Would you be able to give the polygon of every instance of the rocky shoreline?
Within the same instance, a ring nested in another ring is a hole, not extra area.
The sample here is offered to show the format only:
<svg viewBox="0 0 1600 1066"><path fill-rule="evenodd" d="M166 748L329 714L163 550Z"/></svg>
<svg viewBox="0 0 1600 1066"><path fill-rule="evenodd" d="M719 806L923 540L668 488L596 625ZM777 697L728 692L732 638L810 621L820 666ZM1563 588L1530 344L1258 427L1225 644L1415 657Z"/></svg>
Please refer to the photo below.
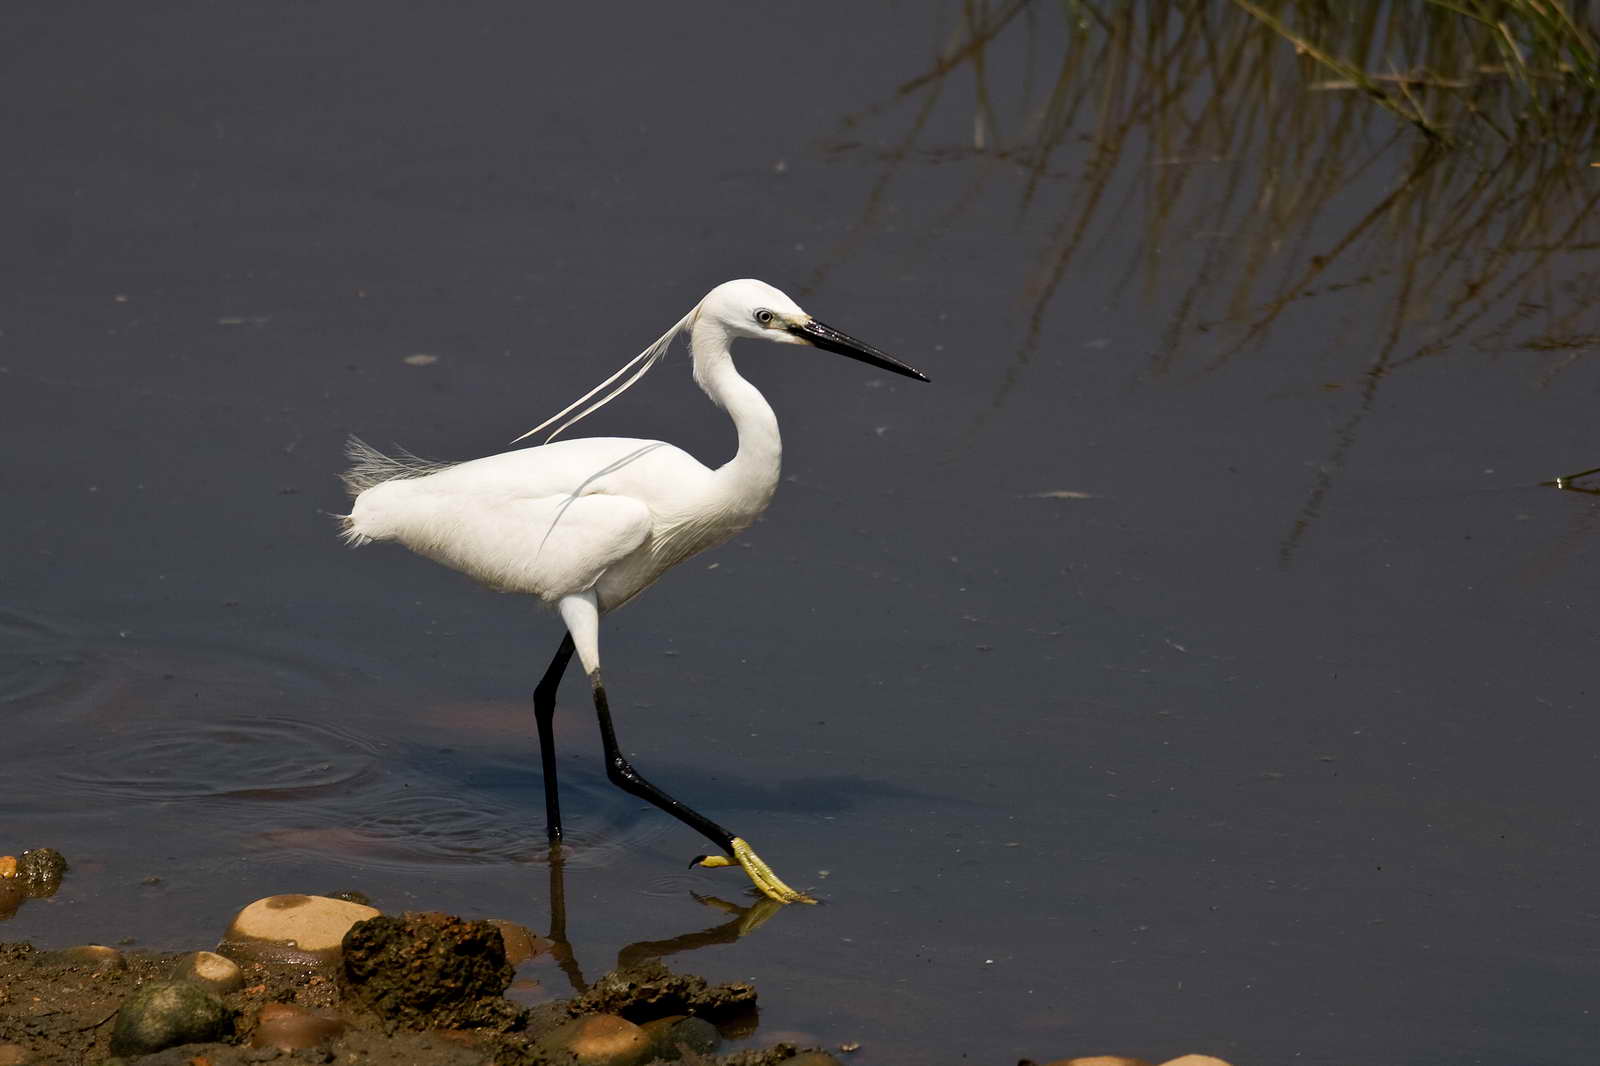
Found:
<svg viewBox="0 0 1600 1066"><path fill-rule="evenodd" d="M748 1035L757 995L749 984L712 985L698 977L673 973L656 960L604 975L579 996L524 1005L507 998L517 962L551 949L551 943L511 923L471 921L436 913L381 914L359 901L293 894L259 900L242 909L214 950L145 954L96 944L43 952L26 943L0 943L0 1066L136 1062L153 1066L217 1066L274 1061L524 1066L573 1062L594 1066L637 1066L662 1060L728 1066L826 1066L839 1060L818 1049L803 1049L787 1044L717 1056L725 1037Z"/></svg>

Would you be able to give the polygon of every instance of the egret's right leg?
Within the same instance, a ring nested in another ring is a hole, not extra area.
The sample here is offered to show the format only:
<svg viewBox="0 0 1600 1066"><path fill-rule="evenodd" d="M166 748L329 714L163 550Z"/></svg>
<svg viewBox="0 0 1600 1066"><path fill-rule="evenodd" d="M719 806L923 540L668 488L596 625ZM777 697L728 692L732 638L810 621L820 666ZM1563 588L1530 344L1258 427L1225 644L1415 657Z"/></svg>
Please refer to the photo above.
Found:
<svg viewBox="0 0 1600 1066"><path fill-rule="evenodd" d="M573 640L569 632L563 640L534 693L535 716L540 746L547 817L547 834L551 843L562 840L562 831L558 793L556 760L553 733L553 717L555 712L557 690L574 650Z"/></svg>
<svg viewBox="0 0 1600 1066"><path fill-rule="evenodd" d="M705 836L723 850L729 858L700 856L693 864L711 867L739 864L764 895L780 902L817 902L812 898L789 887L761 860L745 841L667 794L643 778L623 756L617 743L606 694L599 669L598 642L598 607L594 594L590 592L562 598L559 609L581 662L590 679L601 734L608 777L615 785L663 810Z"/></svg>

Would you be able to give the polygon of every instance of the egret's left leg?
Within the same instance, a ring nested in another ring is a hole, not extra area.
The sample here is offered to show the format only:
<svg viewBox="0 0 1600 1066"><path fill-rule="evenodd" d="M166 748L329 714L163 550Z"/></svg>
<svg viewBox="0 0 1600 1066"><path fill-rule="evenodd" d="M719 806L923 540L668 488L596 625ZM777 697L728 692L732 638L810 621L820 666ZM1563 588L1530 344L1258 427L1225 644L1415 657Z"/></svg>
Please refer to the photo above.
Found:
<svg viewBox="0 0 1600 1066"><path fill-rule="evenodd" d="M730 857L700 856L691 865L714 867L738 864L765 895L781 902L817 902L810 897L789 887L761 860L745 841L653 785L635 770L622 754L616 740L607 697L600 673L598 653L598 610L594 594L590 592L560 600L560 610L591 683L601 735L608 778L613 784L661 809L707 837Z"/></svg>

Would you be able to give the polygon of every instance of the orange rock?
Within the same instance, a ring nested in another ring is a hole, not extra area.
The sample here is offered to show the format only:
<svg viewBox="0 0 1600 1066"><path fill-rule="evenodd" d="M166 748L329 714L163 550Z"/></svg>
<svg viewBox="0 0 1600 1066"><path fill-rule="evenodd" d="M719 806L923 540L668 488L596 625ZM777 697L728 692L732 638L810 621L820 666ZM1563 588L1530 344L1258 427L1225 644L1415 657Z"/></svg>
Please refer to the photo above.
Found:
<svg viewBox="0 0 1600 1066"><path fill-rule="evenodd" d="M1110 1055L1098 1055L1057 1060L1044 1064L1044 1066L1151 1066L1144 1060L1130 1057Z"/></svg>
<svg viewBox="0 0 1600 1066"><path fill-rule="evenodd" d="M555 1029L540 1042L545 1048L569 1051L581 1066L636 1066L644 1061L652 1050L651 1040L642 1028L616 1015L600 1014L576 1019Z"/></svg>
<svg viewBox="0 0 1600 1066"><path fill-rule="evenodd" d="M1231 1066L1226 1061L1212 1056L1200 1054L1187 1054L1164 1062L1159 1066Z"/></svg>
<svg viewBox="0 0 1600 1066"><path fill-rule="evenodd" d="M18 859L14 856L7 855L5 856L0 856L0 878L10 879L17 876L18 866Z"/></svg>
<svg viewBox="0 0 1600 1066"><path fill-rule="evenodd" d="M504 945L507 960L513 967L528 960L547 953L552 946L552 942L534 933L525 926L502 919L487 919L500 931Z"/></svg>
<svg viewBox="0 0 1600 1066"><path fill-rule="evenodd" d="M290 1051L315 1047L332 1041L344 1031L345 1023L339 1018L292 1004L282 1003L271 1003L261 1006L257 1016L257 1024L251 1039L251 1046L258 1048L274 1047L281 1050Z"/></svg>

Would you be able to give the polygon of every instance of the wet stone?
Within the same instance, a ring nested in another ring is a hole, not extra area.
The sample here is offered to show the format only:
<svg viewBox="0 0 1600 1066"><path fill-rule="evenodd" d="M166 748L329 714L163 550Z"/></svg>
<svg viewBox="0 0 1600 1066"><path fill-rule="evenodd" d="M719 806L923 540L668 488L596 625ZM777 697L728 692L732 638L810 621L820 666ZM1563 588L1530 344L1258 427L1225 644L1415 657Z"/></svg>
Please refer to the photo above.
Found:
<svg viewBox="0 0 1600 1066"><path fill-rule="evenodd" d="M399 916L378 916L356 924L343 940L342 986L347 1001L378 1016L390 1025L416 1029L435 1028L510 1027L520 1010L501 997L515 973L507 962L501 931L487 921L468 921L434 912Z"/></svg>
<svg viewBox="0 0 1600 1066"><path fill-rule="evenodd" d="M291 1051L311 1048L332 1042L342 1034L346 1027L343 1020L330 1014L287 1003L271 1003L261 1006L249 1045L256 1048L277 1048L284 1051Z"/></svg>
<svg viewBox="0 0 1600 1066"><path fill-rule="evenodd" d="M1056 1060L1043 1065L1046 1066L1151 1066L1144 1060L1130 1057L1111 1055L1095 1055Z"/></svg>
<svg viewBox="0 0 1600 1066"><path fill-rule="evenodd" d="M26 888L30 896L39 897L52 895L68 868L67 862L60 853L50 848L39 848L25 851L18 857L16 875Z"/></svg>
<svg viewBox="0 0 1600 1066"><path fill-rule="evenodd" d="M550 941L534 933L525 926L502 919L488 919L501 933L507 960L512 966L518 966L523 962L547 953L552 945Z"/></svg>
<svg viewBox="0 0 1600 1066"><path fill-rule="evenodd" d="M540 1047L550 1053L566 1052L572 1055L581 1066L636 1066L652 1056L652 1041L642 1028L616 1015L598 1014L575 1019L547 1034L540 1042Z"/></svg>
<svg viewBox="0 0 1600 1066"><path fill-rule="evenodd" d="M1161 1064L1161 1066L1231 1066L1227 1062L1219 1058L1201 1054L1187 1054Z"/></svg>
<svg viewBox="0 0 1600 1066"><path fill-rule="evenodd" d="M208 1042L224 1039L233 1032L233 1014L214 994L196 984L185 982L159 982L144 986L127 1000L116 1014L109 1050L116 1055L141 1055L182 1044Z"/></svg>
<svg viewBox="0 0 1600 1066"><path fill-rule="evenodd" d="M26 851L19 856L0 856L0 920L10 918L27 899L46 898L54 895L67 868L66 860L53 849L43 848Z"/></svg>
<svg viewBox="0 0 1600 1066"><path fill-rule="evenodd" d="M698 1054L711 1054L721 1046L722 1038L715 1026L701 1018L676 1016L669 1016L648 1022L641 1026L651 1041L651 1053L654 1058L666 1061L674 1061L682 1058L685 1050Z"/></svg>
<svg viewBox="0 0 1600 1066"><path fill-rule="evenodd" d="M268 897L258 900L241 910L225 933L216 951L238 963L258 962L316 966L325 966L338 962L343 936L358 922L378 916L380 912L368 906L322 896L292 894Z"/></svg>
<svg viewBox="0 0 1600 1066"><path fill-rule="evenodd" d="M39 965L51 968L79 968L97 972L118 971L126 969L126 959L121 951L111 946L90 944L74 946L64 949L42 953L37 958Z"/></svg>
<svg viewBox="0 0 1600 1066"><path fill-rule="evenodd" d="M180 957L174 965L170 975L172 980L192 981L220 994L230 993L243 987L244 979L240 967L231 959L211 951L196 951Z"/></svg>

